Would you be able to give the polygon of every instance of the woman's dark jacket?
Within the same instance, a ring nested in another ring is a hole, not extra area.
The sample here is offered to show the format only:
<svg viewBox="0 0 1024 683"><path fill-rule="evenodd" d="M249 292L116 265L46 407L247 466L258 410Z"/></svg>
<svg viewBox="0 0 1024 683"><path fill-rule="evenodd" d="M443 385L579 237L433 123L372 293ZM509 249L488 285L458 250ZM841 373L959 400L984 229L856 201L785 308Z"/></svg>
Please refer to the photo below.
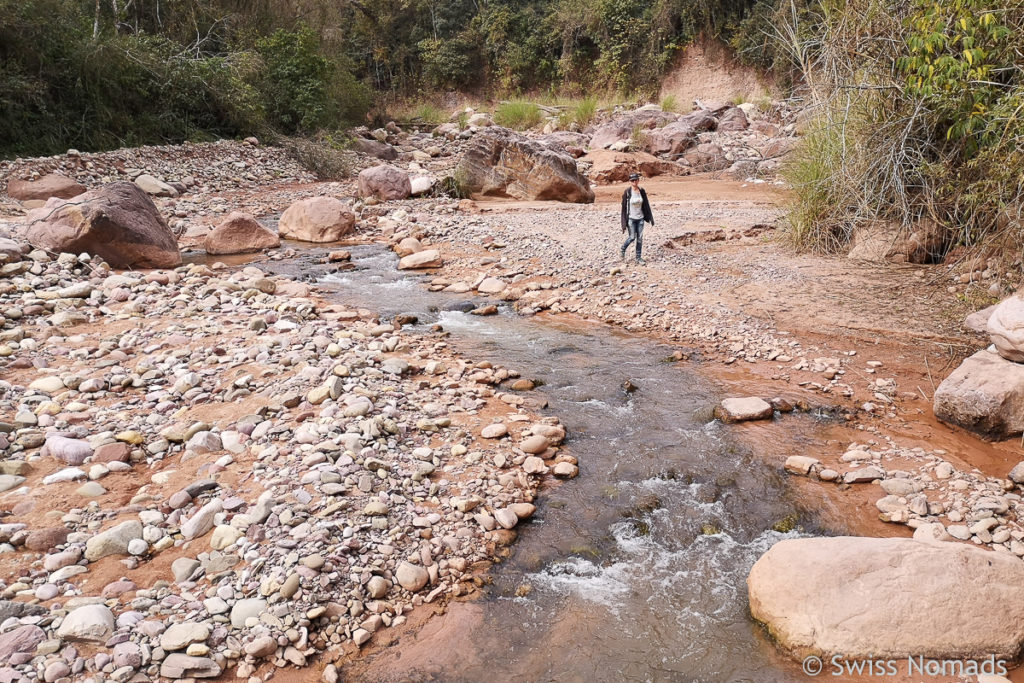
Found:
<svg viewBox="0 0 1024 683"><path fill-rule="evenodd" d="M621 226L623 231L627 231L627 222L629 211L629 200L630 192L632 188L628 187L623 193L621 207ZM642 211L645 221L649 223L653 226L654 224L653 216L645 189L640 188L642 200Z"/></svg>

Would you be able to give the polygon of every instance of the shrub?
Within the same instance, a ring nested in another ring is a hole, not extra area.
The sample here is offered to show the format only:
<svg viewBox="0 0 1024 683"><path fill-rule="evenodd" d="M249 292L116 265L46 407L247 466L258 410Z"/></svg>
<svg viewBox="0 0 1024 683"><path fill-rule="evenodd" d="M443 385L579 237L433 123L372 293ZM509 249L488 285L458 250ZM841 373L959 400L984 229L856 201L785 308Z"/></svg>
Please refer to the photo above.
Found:
<svg viewBox="0 0 1024 683"><path fill-rule="evenodd" d="M308 170L314 173L322 180L339 180L348 178L352 175L353 161L347 150L347 144L343 137L326 133L321 133L312 138L296 137L281 137L277 142L294 158Z"/></svg>
<svg viewBox="0 0 1024 683"><path fill-rule="evenodd" d="M677 112L678 108L677 97L673 94L669 94L663 98L660 105L663 111L670 112Z"/></svg>
<svg viewBox="0 0 1024 683"><path fill-rule="evenodd" d="M500 103L494 114L494 120L498 125L518 130L526 130L538 125L542 121L543 117L540 107L535 103L519 100Z"/></svg>

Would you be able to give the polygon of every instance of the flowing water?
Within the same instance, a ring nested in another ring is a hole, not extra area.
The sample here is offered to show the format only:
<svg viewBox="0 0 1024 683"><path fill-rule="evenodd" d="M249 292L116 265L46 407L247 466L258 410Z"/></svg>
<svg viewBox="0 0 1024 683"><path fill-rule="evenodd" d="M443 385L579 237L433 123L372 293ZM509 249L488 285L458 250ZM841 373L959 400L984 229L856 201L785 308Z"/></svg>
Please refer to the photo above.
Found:
<svg viewBox="0 0 1024 683"><path fill-rule="evenodd" d="M543 382L539 390L568 429L567 447L580 461L580 477L543 490L537 515L523 526L510 558L493 569L484 600L449 605L448 613L410 642L385 650L360 664L359 680L410 681L806 681L797 668L778 655L749 615L745 583L747 571L760 554L786 535L771 528L795 511L804 530L815 530L814 521L788 491L779 472L733 438L734 429L711 420L708 408L721 399L713 385L691 370L664 361L673 349L605 327L553 319L525 318L504 310L497 316L478 317L452 310L471 298L428 292L421 277L395 271L395 256L378 246L352 246L354 268L321 278L345 305L366 307L386 317L401 313L417 314L421 325L439 323L451 334L451 344L472 359L496 362ZM622 388L626 379L638 388L631 393Z"/></svg>

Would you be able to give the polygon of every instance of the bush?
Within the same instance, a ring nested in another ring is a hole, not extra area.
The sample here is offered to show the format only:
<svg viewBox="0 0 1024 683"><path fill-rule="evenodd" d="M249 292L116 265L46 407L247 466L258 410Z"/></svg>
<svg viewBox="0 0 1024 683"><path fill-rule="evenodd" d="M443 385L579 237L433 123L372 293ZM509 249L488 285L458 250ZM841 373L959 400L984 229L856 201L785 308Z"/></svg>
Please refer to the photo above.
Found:
<svg viewBox="0 0 1024 683"><path fill-rule="evenodd" d="M677 112L678 108L677 97L673 94L669 94L663 98L660 105L663 111L670 112Z"/></svg>
<svg viewBox="0 0 1024 683"><path fill-rule="evenodd" d="M320 132L315 138L283 137L276 141L294 158L308 170L314 173L322 180L339 180L348 178L352 175L353 161L347 151L347 145L341 137Z"/></svg>
<svg viewBox="0 0 1024 683"><path fill-rule="evenodd" d="M494 114L494 120L496 124L516 130L526 130L538 125L542 121L543 117L540 107L536 104L520 100L500 103Z"/></svg>
<svg viewBox="0 0 1024 683"><path fill-rule="evenodd" d="M830 251L842 249L856 226L876 219L909 227L920 218L932 219L945 228L947 245L973 247L993 241L1024 251L1024 231L1020 219L1024 198L1024 124L1019 114L1024 108L1024 66L1016 56L1024 50L1024 3L971 0L939 4L919 0L895 6L881 0L855 0L833 14L823 14L816 22L825 29L812 43L794 40L794 58L803 68L818 117L785 171L794 187L795 202L789 220L790 236L799 246ZM790 37L802 34L793 26Z"/></svg>

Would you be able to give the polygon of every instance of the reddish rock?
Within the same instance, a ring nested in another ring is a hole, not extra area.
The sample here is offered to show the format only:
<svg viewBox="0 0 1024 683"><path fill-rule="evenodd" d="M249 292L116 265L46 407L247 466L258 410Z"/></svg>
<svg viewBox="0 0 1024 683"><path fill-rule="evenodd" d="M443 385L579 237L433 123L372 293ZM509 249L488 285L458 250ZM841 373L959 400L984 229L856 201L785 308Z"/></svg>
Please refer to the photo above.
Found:
<svg viewBox="0 0 1024 683"><path fill-rule="evenodd" d="M294 202L283 214L279 222L279 237L318 243L337 241L354 230L355 216L344 202L332 197L313 197Z"/></svg>
<svg viewBox="0 0 1024 683"><path fill-rule="evenodd" d="M587 179L578 171L575 160L568 154L559 152L510 130L498 127L491 127L473 138L456 170L456 177L463 179L464 189L476 194L530 200L549 200L578 203L593 203L594 194Z"/></svg>
<svg viewBox="0 0 1024 683"><path fill-rule="evenodd" d="M86 192L86 187L64 176L57 174L49 174L37 180L31 181L12 179L8 182L7 192L10 197L19 201L40 200L45 201L52 197L67 199L77 196Z"/></svg>
<svg viewBox="0 0 1024 683"><path fill-rule="evenodd" d="M742 109L738 107L731 107L722 113L719 120L718 130L724 132L735 132L747 130L749 124L746 116Z"/></svg>
<svg viewBox="0 0 1024 683"><path fill-rule="evenodd" d="M0 635L0 663L6 663L15 653L34 653L37 647L46 637L45 631L34 625L24 625Z"/></svg>
<svg viewBox="0 0 1024 683"><path fill-rule="evenodd" d="M176 239L150 198L133 183L116 182L82 194L72 202L52 197L43 208L29 212L27 224L22 228L22 235L35 247L52 252L87 253L102 257L112 268L155 268L176 267L182 263Z"/></svg>
<svg viewBox="0 0 1024 683"><path fill-rule="evenodd" d="M127 443L119 442L102 445L96 448L93 455L93 461L101 463L105 463L117 461L120 462L128 462L130 455L130 448Z"/></svg>
<svg viewBox="0 0 1024 683"><path fill-rule="evenodd" d="M46 552L66 542L69 532L67 528L61 526L31 531L26 538L25 547L30 550L37 552Z"/></svg>
<svg viewBox="0 0 1024 683"><path fill-rule="evenodd" d="M250 215L240 212L233 212L207 236L204 244L206 252L212 255L252 253L280 246L280 239L277 234L261 225Z"/></svg>
<svg viewBox="0 0 1024 683"><path fill-rule="evenodd" d="M101 596L104 598L115 598L125 593L137 590L137 585L133 582L129 580L118 580L106 585L101 592Z"/></svg>
<svg viewBox="0 0 1024 683"><path fill-rule="evenodd" d="M403 171L393 166L386 164L382 164L377 166L365 169L358 174L358 192L360 197L375 197L382 200L398 200L408 198L412 192L409 176Z"/></svg>

